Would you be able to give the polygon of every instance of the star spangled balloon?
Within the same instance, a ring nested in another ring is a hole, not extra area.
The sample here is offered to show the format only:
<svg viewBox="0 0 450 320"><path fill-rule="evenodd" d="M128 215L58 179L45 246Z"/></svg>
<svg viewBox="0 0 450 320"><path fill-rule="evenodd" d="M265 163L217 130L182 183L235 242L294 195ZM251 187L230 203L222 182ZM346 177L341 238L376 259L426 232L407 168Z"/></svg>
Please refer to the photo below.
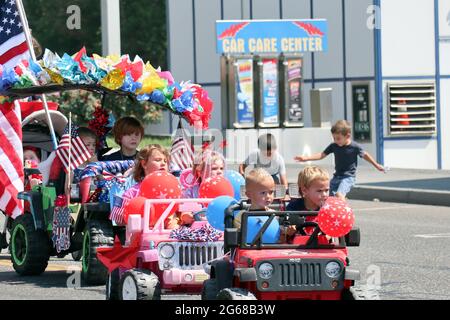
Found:
<svg viewBox="0 0 450 320"><path fill-rule="evenodd" d="M329 197L326 202L321 208L318 214L317 219L320 228L323 232L329 236L334 237L340 237L344 236L349 233L353 226L354 222L354 215L352 210L345 201L335 197Z"/></svg>

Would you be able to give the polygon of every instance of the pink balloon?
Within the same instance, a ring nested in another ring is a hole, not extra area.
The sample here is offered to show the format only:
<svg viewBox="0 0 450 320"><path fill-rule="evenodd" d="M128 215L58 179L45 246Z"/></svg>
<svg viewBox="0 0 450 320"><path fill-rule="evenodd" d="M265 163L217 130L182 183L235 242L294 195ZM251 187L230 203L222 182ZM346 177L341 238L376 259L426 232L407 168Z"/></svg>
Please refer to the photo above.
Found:
<svg viewBox="0 0 450 320"><path fill-rule="evenodd" d="M334 237L340 237L344 236L349 233L353 226L354 222L354 215L352 210L345 201L335 197L329 197L326 202L321 208L318 214L317 219L320 228L323 232L329 236Z"/></svg>

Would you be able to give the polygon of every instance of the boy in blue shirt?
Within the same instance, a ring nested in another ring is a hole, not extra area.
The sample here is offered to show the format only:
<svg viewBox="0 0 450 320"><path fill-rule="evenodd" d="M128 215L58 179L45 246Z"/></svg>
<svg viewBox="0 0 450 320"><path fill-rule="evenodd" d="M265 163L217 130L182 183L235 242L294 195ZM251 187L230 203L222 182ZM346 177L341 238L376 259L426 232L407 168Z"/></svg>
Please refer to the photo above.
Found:
<svg viewBox="0 0 450 320"><path fill-rule="evenodd" d="M370 154L362 149L362 147L351 139L351 127L347 121L343 120L339 120L331 129L334 142L329 145L323 152L311 155L312 156L296 156L294 159L299 162L319 160L323 159L331 153L334 153L335 159L335 172L330 184L330 194L345 200L346 195L351 189L355 183L356 171L358 163L358 156L369 162L378 170L384 172L385 170L383 166L376 162Z"/></svg>

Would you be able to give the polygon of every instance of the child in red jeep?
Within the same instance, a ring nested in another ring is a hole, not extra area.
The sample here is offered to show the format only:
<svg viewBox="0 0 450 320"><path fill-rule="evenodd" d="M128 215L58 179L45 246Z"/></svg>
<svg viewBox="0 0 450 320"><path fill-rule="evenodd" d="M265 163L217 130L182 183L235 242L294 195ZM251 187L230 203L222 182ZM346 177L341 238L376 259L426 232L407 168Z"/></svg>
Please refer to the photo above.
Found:
<svg viewBox="0 0 450 320"><path fill-rule="evenodd" d="M251 205L248 211L274 211L269 208L274 199L275 185L274 179L268 172L261 168L257 168L250 171L246 177L246 181L245 185L246 195L250 201ZM286 235L290 236L294 235L296 231L295 226L280 226L280 239L282 242ZM234 227L240 229L241 225L242 212L237 214L234 220Z"/></svg>
<svg viewBox="0 0 450 320"><path fill-rule="evenodd" d="M289 211L319 211L320 209L327 199L329 195L330 181L328 173L318 166L307 166L298 174L298 183L299 193L303 196L301 198L289 203L285 210ZM311 234L314 228L308 226L305 230L306 234ZM316 217L307 217L306 221L315 221Z"/></svg>

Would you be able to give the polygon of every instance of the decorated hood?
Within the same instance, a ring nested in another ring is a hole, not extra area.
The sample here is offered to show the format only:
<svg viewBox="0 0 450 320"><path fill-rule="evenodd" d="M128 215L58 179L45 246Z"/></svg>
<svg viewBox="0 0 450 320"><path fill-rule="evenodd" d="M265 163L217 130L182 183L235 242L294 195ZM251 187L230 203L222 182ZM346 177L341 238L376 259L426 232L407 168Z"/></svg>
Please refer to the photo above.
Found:
<svg viewBox="0 0 450 320"><path fill-rule="evenodd" d="M34 95L61 91L82 89L97 92L105 92L129 96L138 101L147 101L161 106L176 114L183 116L191 125L207 130L213 107L213 103L208 94L199 84L194 84L189 81L175 82L170 72L156 69L149 62L145 63L138 55L131 61L129 55L101 57L95 54L88 56L84 48L73 55L65 54L61 57L47 49L42 59L36 62L29 60L23 60L16 67L4 70L0 64L0 93L3 99L14 99Z"/></svg>

